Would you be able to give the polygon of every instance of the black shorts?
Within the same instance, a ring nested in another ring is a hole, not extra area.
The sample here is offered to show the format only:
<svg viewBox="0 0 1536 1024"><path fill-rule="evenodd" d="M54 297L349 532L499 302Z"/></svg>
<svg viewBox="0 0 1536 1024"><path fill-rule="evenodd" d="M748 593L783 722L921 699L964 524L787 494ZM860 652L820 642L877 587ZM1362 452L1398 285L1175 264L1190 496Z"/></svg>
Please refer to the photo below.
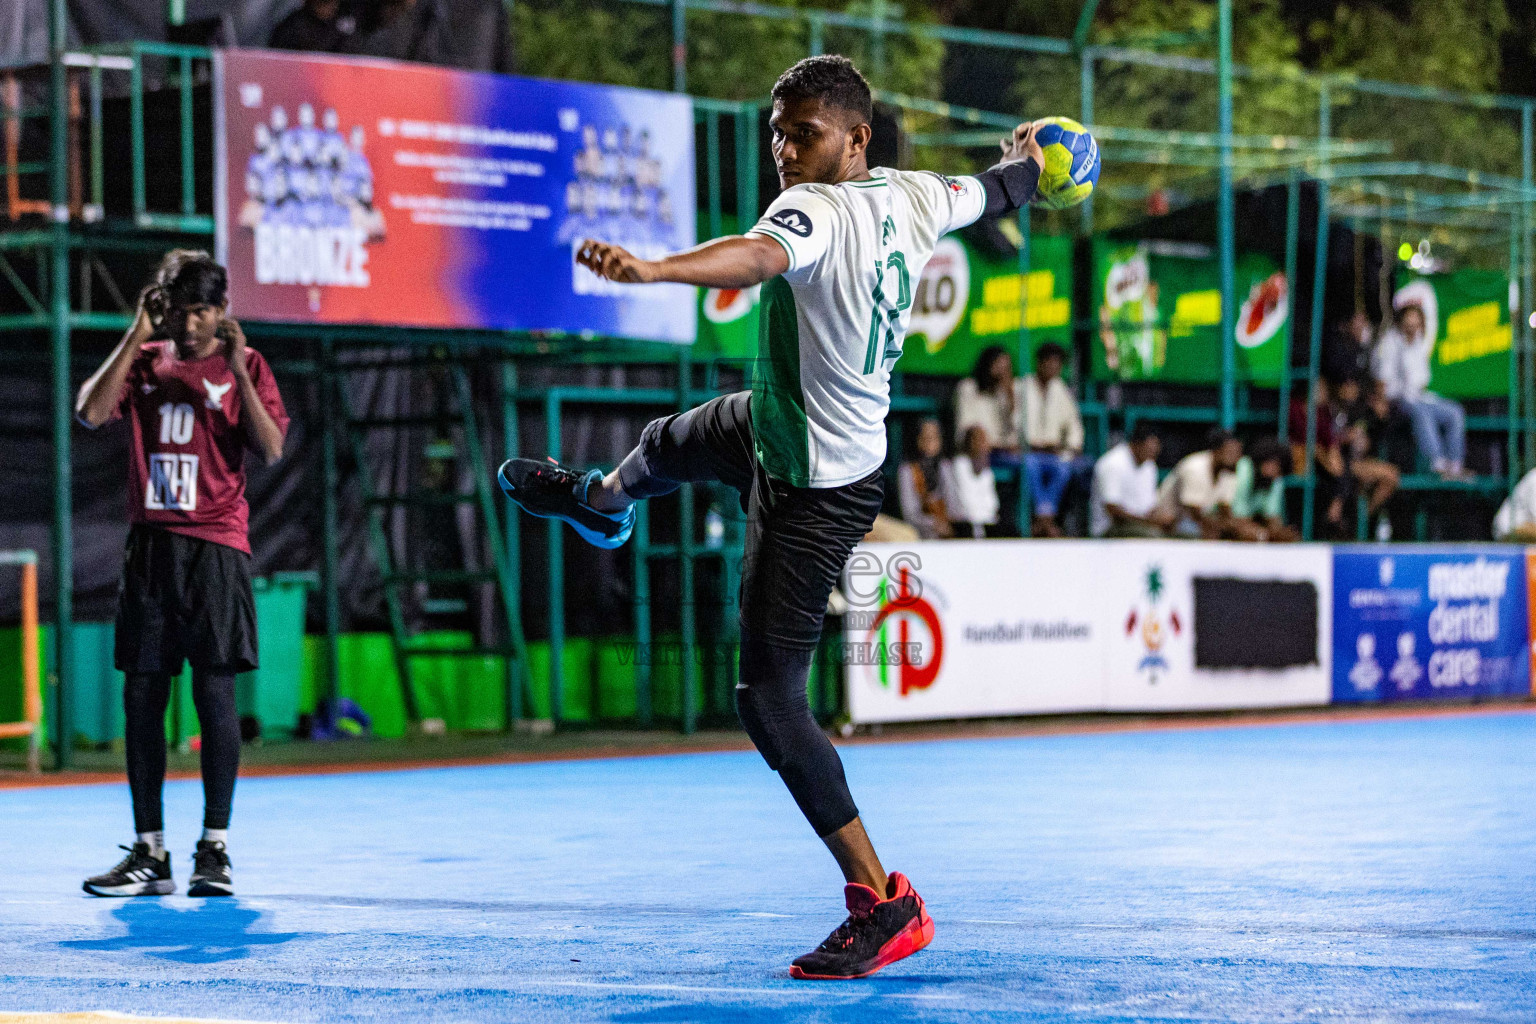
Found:
<svg viewBox="0 0 1536 1024"><path fill-rule="evenodd" d="M196 670L243 672L257 668L257 634L249 555L228 546L138 524L129 532L115 628L114 661L117 669L126 673L179 675L186 660Z"/></svg>
<svg viewBox="0 0 1536 1024"><path fill-rule="evenodd" d="M619 470L626 492L636 498L650 498L673 491L683 482L720 481L738 490L747 520L740 598L740 621L743 632L781 646L808 650L819 642L828 598L853 548L871 528L884 500L883 473L878 469L859 481L833 488L799 488L770 477L755 457L749 407L750 391L723 396L691 410L652 421Z"/></svg>

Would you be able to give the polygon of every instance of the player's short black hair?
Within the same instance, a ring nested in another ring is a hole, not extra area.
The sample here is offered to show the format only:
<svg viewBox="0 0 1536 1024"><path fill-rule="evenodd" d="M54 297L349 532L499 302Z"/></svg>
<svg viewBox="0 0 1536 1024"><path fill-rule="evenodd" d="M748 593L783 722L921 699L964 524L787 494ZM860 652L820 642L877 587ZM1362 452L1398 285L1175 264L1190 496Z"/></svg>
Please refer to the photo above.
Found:
<svg viewBox="0 0 1536 1024"><path fill-rule="evenodd" d="M227 303L227 271L204 250L175 249L164 257L144 293L144 305L153 323L159 325L171 310L206 305L222 308Z"/></svg>
<svg viewBox="0 0 1536 1024"><path fill-rule="evenodd" d="M848 58L838 55L819 55L800 60L781 75L773 87L771 95L775 101L814 99L848 113L853 120L850 125L860 123L871 124L873 119L872 95L868 82Z"/></svg>
<svg viewBox="0 0 1536 1024"><path fill-rule="evenodd" d="M1207 435L1207 449L1216 452L1226 444L1237 439L1231 431L1218 427L1209 431Z"/></svg>
<svg viewBox="0 0 1536 1024"><path fill-rule="evenodd" d="M1144 420L1138 420L1130 432L1129 439L1130 443L1140 443L1151 438L1161 436L1154 422Z"/></svg>
<svg viewBox="0 0 1536 1024"><path fill-rule="evenodd" d="M1067 354L1065 348L1056 342L1045 342L1036 350L1035 357L1036 362L1053 357L1065 364L1067 360Z"/></svg>

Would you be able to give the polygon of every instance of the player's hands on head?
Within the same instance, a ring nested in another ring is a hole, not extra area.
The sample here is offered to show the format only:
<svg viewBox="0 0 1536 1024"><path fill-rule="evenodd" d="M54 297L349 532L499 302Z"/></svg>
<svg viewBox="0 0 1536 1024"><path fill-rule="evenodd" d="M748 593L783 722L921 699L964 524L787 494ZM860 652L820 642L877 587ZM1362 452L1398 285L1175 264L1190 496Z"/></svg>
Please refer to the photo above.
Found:
<svg viewBox="0 0 1536 1024"><path fill-rule="evenodd" d="M623 283L648 283L653 280L653 266L649 261L638 258L620 246L585 238L577 250L576 260L595 274L607 280Z"/></svg>

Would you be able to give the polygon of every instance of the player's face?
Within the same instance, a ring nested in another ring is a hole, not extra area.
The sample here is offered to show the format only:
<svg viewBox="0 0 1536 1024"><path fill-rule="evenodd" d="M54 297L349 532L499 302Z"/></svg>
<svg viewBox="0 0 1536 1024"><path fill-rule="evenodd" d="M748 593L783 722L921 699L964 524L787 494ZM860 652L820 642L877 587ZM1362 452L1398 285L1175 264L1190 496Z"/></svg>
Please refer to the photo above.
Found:
<svg viewBox="0 0 1536 1024"><path fill-rule="evenodd" d="M1225 469L1234 469L1242 456L1243 450L1241 442L1236 440L1231 440L1224 443L1217 452L1217 461L1220 468Z"/></svg>
<svg viewBox="0 0 1536 1024"><path fill-rule="evenodd" d="M843 179L843 172L863 151L868 139L868 125L847 125L850 116L842 110L824 105L819 99L792 99L787 101L775 101L770 121L773 148L781 189L804 183L834 184Z"/></svg>
<svg viewBox="0 0 1536 1024"><path fill-rule="evenodd" d="M189 307L174 309L166 316L168 332L179 347L196 349L213 340L223 313L221 308L207 303Z"/></svg>

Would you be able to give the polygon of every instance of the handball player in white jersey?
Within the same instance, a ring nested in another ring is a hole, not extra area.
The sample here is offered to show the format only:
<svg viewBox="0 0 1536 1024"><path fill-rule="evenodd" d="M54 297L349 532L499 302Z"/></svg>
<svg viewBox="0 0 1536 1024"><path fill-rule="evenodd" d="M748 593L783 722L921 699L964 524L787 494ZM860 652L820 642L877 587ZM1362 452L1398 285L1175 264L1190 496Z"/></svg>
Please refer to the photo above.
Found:
<svg viewBox="0 0 1536 1024"><path fill-rule="evenodd" d="M849 60L821 55L798 62L773 88L773 152L783 191L751 230L657 260L642 260L615 245L590 240L579 247L578 262L605 279L629 283L675 282L704 287L745 288L761 284L760 343L752 391L723 396L684 413L653 420L615 472L579 471L547 460L515 459L503 465L499 479L508 496L530 514L562 519L598 547L617 548L632 532L635 502L671 492L684 482L721 481L739 490L748 517L740 596L741 648L737 705L742 724L768 764L781 778L844 874L848 918L816 949L793 962L796 978L860 978L925 947L935 924L905 875L884 869L858 815L837 753L810 713L805 687L829 595L854 545L868 532L882 504L890 371L902 350L915 285L939 238L982 217L1001 215L1035 199L1042 159L1033 124L1021 125L1003 144L1003 161L980 175L963 177L867 167L873 107L869 85Z"/></svg>

